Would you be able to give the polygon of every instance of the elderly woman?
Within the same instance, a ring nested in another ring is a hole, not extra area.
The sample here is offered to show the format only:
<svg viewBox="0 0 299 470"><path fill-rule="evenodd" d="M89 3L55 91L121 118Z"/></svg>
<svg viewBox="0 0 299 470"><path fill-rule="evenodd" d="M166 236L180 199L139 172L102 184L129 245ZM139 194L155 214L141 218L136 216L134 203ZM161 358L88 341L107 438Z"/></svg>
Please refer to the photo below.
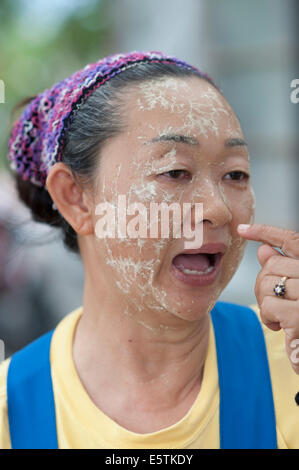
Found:
<svg viewBox="0 0 299 470"><path fill-rule="evenodd" d="M21 199L31 208L34 219L61 227L67 247L80 254L85 270L83 305L65 317L55 328L3 362L0 369L0 447L5 448L171 448L184 449L217 448L299 448L299 409L297 405L299 386L299 237L297 232L252 223L254 218L254 196L250 181L250 167L248 149L237 117L211 78L181 60L156 52L134 52L111 56L89 65L32 99L14 125L9 143L9 155ZM250 307L216 301L241 263L247 239L261 241L258 257L262 268L257 277L255 292L259 306ZM176 232L165 236L160 226L154 235L151 229L161 221L165 210L173 204L187 207L184 218L169 210L168 226L176 224ZM195 241L178 230L188 219L192 233L201 228ZM151 217L153 203L164 204L157 217ZM272 247L281 247L285 257ZM202 209L200 218L196 209Z"/></svg>

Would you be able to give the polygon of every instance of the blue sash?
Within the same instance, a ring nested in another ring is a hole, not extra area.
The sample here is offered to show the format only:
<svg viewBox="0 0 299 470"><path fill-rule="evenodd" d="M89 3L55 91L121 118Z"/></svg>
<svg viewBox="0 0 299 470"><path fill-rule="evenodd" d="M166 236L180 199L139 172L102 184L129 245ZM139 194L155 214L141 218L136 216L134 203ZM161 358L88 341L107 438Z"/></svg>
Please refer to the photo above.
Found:
<svg viewBox="0 0 299 470"><path fill-rule="evenodd" d="M211 313L215 336L217 356L220 396L220 448L225 449L277 449L275 415L270 375L263 333L258 318L250 308L224 302L217 302ZM50 362L49 358L52 330L13 355L9 366L7 380L8 415L12 449L58 449L56 425L55 406L52 386Z"/></svg>
<svg viewBox="0 0 299 470"><path fill-rule="evenodd" d="M277 449L275 413L272 392L272 388L264 336L260 323L255 313L248 307L221 302L217 302L211 313L215 335L220 395L220 448L225 449Z"/></svg>
<svg viewBox="0 0 299 470"><path fill-rule="evenodd" d="M13 355L8 369L7 380L7 399L11 446L15 449L57 449L58 447L56 428L56 420L54 398L52 384L50 362L50 345L53 332L53 329Z"/></svg>

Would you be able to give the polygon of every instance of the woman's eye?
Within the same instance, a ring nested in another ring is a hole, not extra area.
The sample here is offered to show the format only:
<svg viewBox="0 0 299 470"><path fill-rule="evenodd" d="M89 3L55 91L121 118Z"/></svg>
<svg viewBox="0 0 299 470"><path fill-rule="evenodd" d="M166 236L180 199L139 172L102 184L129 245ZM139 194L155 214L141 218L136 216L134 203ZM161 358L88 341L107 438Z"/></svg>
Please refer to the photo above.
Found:
<svg viewBox="0 0 299 470"><path fill-rule="evenodd" d="M170 171L162 173L161 176L165 176L171 179L180 180L190 179L191 178L191 174L186 170L170 170Z"/></svg>
<svg viewBox="0 0 299 470"><path fill-rule="evenodd" d="M233 171L224 176L231 175L231 178L229 179L236 181L244 181L249 179L249 174L246 173L242 171Z"/></svg>

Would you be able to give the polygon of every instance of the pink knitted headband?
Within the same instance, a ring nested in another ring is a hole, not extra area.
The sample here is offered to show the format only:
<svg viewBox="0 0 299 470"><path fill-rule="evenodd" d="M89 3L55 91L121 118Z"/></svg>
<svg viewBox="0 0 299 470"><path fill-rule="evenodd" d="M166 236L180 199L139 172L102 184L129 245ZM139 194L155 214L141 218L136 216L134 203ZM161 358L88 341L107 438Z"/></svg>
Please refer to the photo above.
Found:
<svg viewBox="0 0 299 470"><path fill-rule="evenodd" d="M23 180L29 180L37 186L44 187L49 169L57 162L60 161L64 146L66 132L70 125L75 112L94 90L121 72L139 63L163 63L172 64L193 70L200 76L207 79L213 83L212 79L194 67L174 57L165 55L160 52L139 52L135 51L127 54L115 54L88 65L38 95L29 104L14 124L9 141L9 149L8 158L11 162L11 168L16 172L22 175Z"/></svg>

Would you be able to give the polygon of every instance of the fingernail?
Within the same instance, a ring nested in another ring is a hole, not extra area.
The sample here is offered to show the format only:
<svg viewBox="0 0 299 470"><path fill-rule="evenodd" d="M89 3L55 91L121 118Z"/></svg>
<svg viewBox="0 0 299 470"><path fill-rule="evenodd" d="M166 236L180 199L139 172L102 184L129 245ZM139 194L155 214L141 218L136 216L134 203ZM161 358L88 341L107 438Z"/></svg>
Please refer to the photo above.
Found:
<svg viewBox="0 0 299 470"><path fill-rule="evenodd" d="M249 224L240 224L238 225L238 229L240 232L244 232L248 230L250 226Z"/></svg>

